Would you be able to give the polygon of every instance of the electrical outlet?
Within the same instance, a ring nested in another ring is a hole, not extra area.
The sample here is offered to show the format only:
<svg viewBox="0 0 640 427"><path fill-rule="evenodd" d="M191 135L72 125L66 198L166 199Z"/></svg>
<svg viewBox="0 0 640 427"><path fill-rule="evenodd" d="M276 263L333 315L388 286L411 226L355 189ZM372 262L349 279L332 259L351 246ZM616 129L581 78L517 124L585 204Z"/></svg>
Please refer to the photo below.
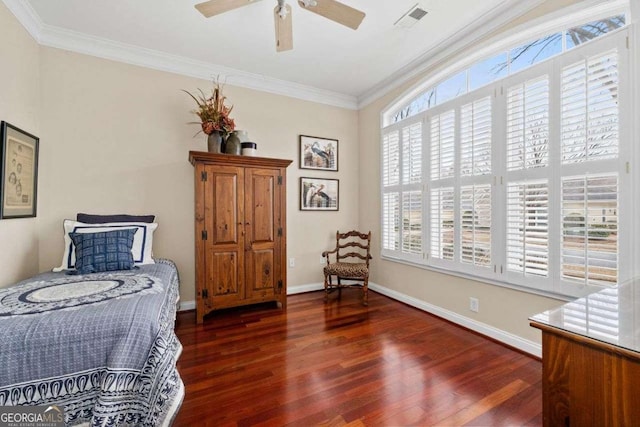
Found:
<svg viewBox="0 0 640 427"><path fill-rule="evenodd" d="M326 262L325 257L320 257L320 265L325 265Z"/></svg>
<svg viewBox="0 0 640 427"><path fill-rule="evenodd" d="M469 303L469 309L473 312L479 312L479 301L477 298L471 297L470 296Z"/></svg>
<svg viewBox="0 0 640 427"><path fill-rule="evenodd" d="M290 268L294 268L295 266L295 258L291 257L290 259L289 257L289 266Z"/></svg>

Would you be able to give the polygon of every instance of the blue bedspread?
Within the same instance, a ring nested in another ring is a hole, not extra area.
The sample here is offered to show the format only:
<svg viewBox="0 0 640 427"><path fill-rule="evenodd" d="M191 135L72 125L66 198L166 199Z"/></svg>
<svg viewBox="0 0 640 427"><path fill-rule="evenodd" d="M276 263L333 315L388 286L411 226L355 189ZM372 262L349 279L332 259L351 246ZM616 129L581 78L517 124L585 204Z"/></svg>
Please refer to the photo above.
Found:
<svg viewBox="0 0 640 427"><path fill-rule="evenodd" d="M178 275L174 263L159 259L156 264L140 266L137 270L81 275L67 275L63 273L45 273L24 281L10 288L0 289L0 405L34 405L53 404L64 406L67 426L85 423L95 426L157 426L170 424L182 401L184 389L176 368L176 361L182 348L174 332L178 294Z"/></svg>

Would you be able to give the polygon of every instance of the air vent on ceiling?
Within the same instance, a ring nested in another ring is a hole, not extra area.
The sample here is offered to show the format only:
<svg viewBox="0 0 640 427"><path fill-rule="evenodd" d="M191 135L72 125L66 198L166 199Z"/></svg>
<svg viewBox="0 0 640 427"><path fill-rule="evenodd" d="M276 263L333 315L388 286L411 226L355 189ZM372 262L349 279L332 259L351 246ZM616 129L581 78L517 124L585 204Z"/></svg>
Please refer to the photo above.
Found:
<svg viewBox="0 0 640 427"><path fill-rule="evenodd" d="M411 27L422 18L427 15L427 11L419 6L419 4L415 4L400 18L393 25L403 28L407 28Z"/></svg>

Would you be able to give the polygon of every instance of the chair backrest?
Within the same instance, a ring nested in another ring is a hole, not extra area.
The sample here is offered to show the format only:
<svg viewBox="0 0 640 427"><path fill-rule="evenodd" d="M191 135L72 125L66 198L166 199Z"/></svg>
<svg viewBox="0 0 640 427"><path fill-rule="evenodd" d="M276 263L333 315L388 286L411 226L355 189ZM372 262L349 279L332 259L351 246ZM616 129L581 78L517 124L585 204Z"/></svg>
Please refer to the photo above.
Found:
<svg viewBox="0 0 640 427"><path fill-rule="evenodd" d="M353 230L345 233L336 232L336 261L339 262L347 258L358 258L364 261L368 268L371 257L370 252L371 232L363 233Z"/></svg>

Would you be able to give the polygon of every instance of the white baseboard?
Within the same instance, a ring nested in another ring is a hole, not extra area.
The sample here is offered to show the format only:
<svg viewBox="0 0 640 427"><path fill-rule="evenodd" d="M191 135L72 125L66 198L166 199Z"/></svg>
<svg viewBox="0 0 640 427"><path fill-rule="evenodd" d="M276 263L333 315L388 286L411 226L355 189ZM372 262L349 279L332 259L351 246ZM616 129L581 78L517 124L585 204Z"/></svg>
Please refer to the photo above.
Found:
<svg viewBox="0 0 640 427"><path fill-rule="evenodd" d="M542 349L540 344L534 342L502 330L451 311L404 294L374 283L369 282L370 289L411 306L430 313L464 327L496 340L527 353L540 358L542 354Z"/></svg>
<svg viewBox="0 0 640 427"><path fill-rule="evenodd" d="M371 282L369 282L369 288L374 291L394 299L462 326L510 346L537 357L541 357L542 352L541 345L532 341L524 339L518 336L456 313L418 299ZM286 294L291 295L308 292L323 290L324 286L322 282L289 287ZM179 311L194 310L197 303L193 301L181 301Z"/></svg>
<svg viewBox="0 0 640 427"><path fill-rule="evenodd" d="M192 301L180 301L178 311L184 311L193 310L196 308L196 304L195 300L190 300Z"/></svg>
<svg viewBox="0 0 640 427"><path fill-rule="evenodd" d="M316 291L320 290L324 290L324 283L320 282L321 283L314 283L289 287L287 289L287 295L290 295L302 293Z"/></svg>

